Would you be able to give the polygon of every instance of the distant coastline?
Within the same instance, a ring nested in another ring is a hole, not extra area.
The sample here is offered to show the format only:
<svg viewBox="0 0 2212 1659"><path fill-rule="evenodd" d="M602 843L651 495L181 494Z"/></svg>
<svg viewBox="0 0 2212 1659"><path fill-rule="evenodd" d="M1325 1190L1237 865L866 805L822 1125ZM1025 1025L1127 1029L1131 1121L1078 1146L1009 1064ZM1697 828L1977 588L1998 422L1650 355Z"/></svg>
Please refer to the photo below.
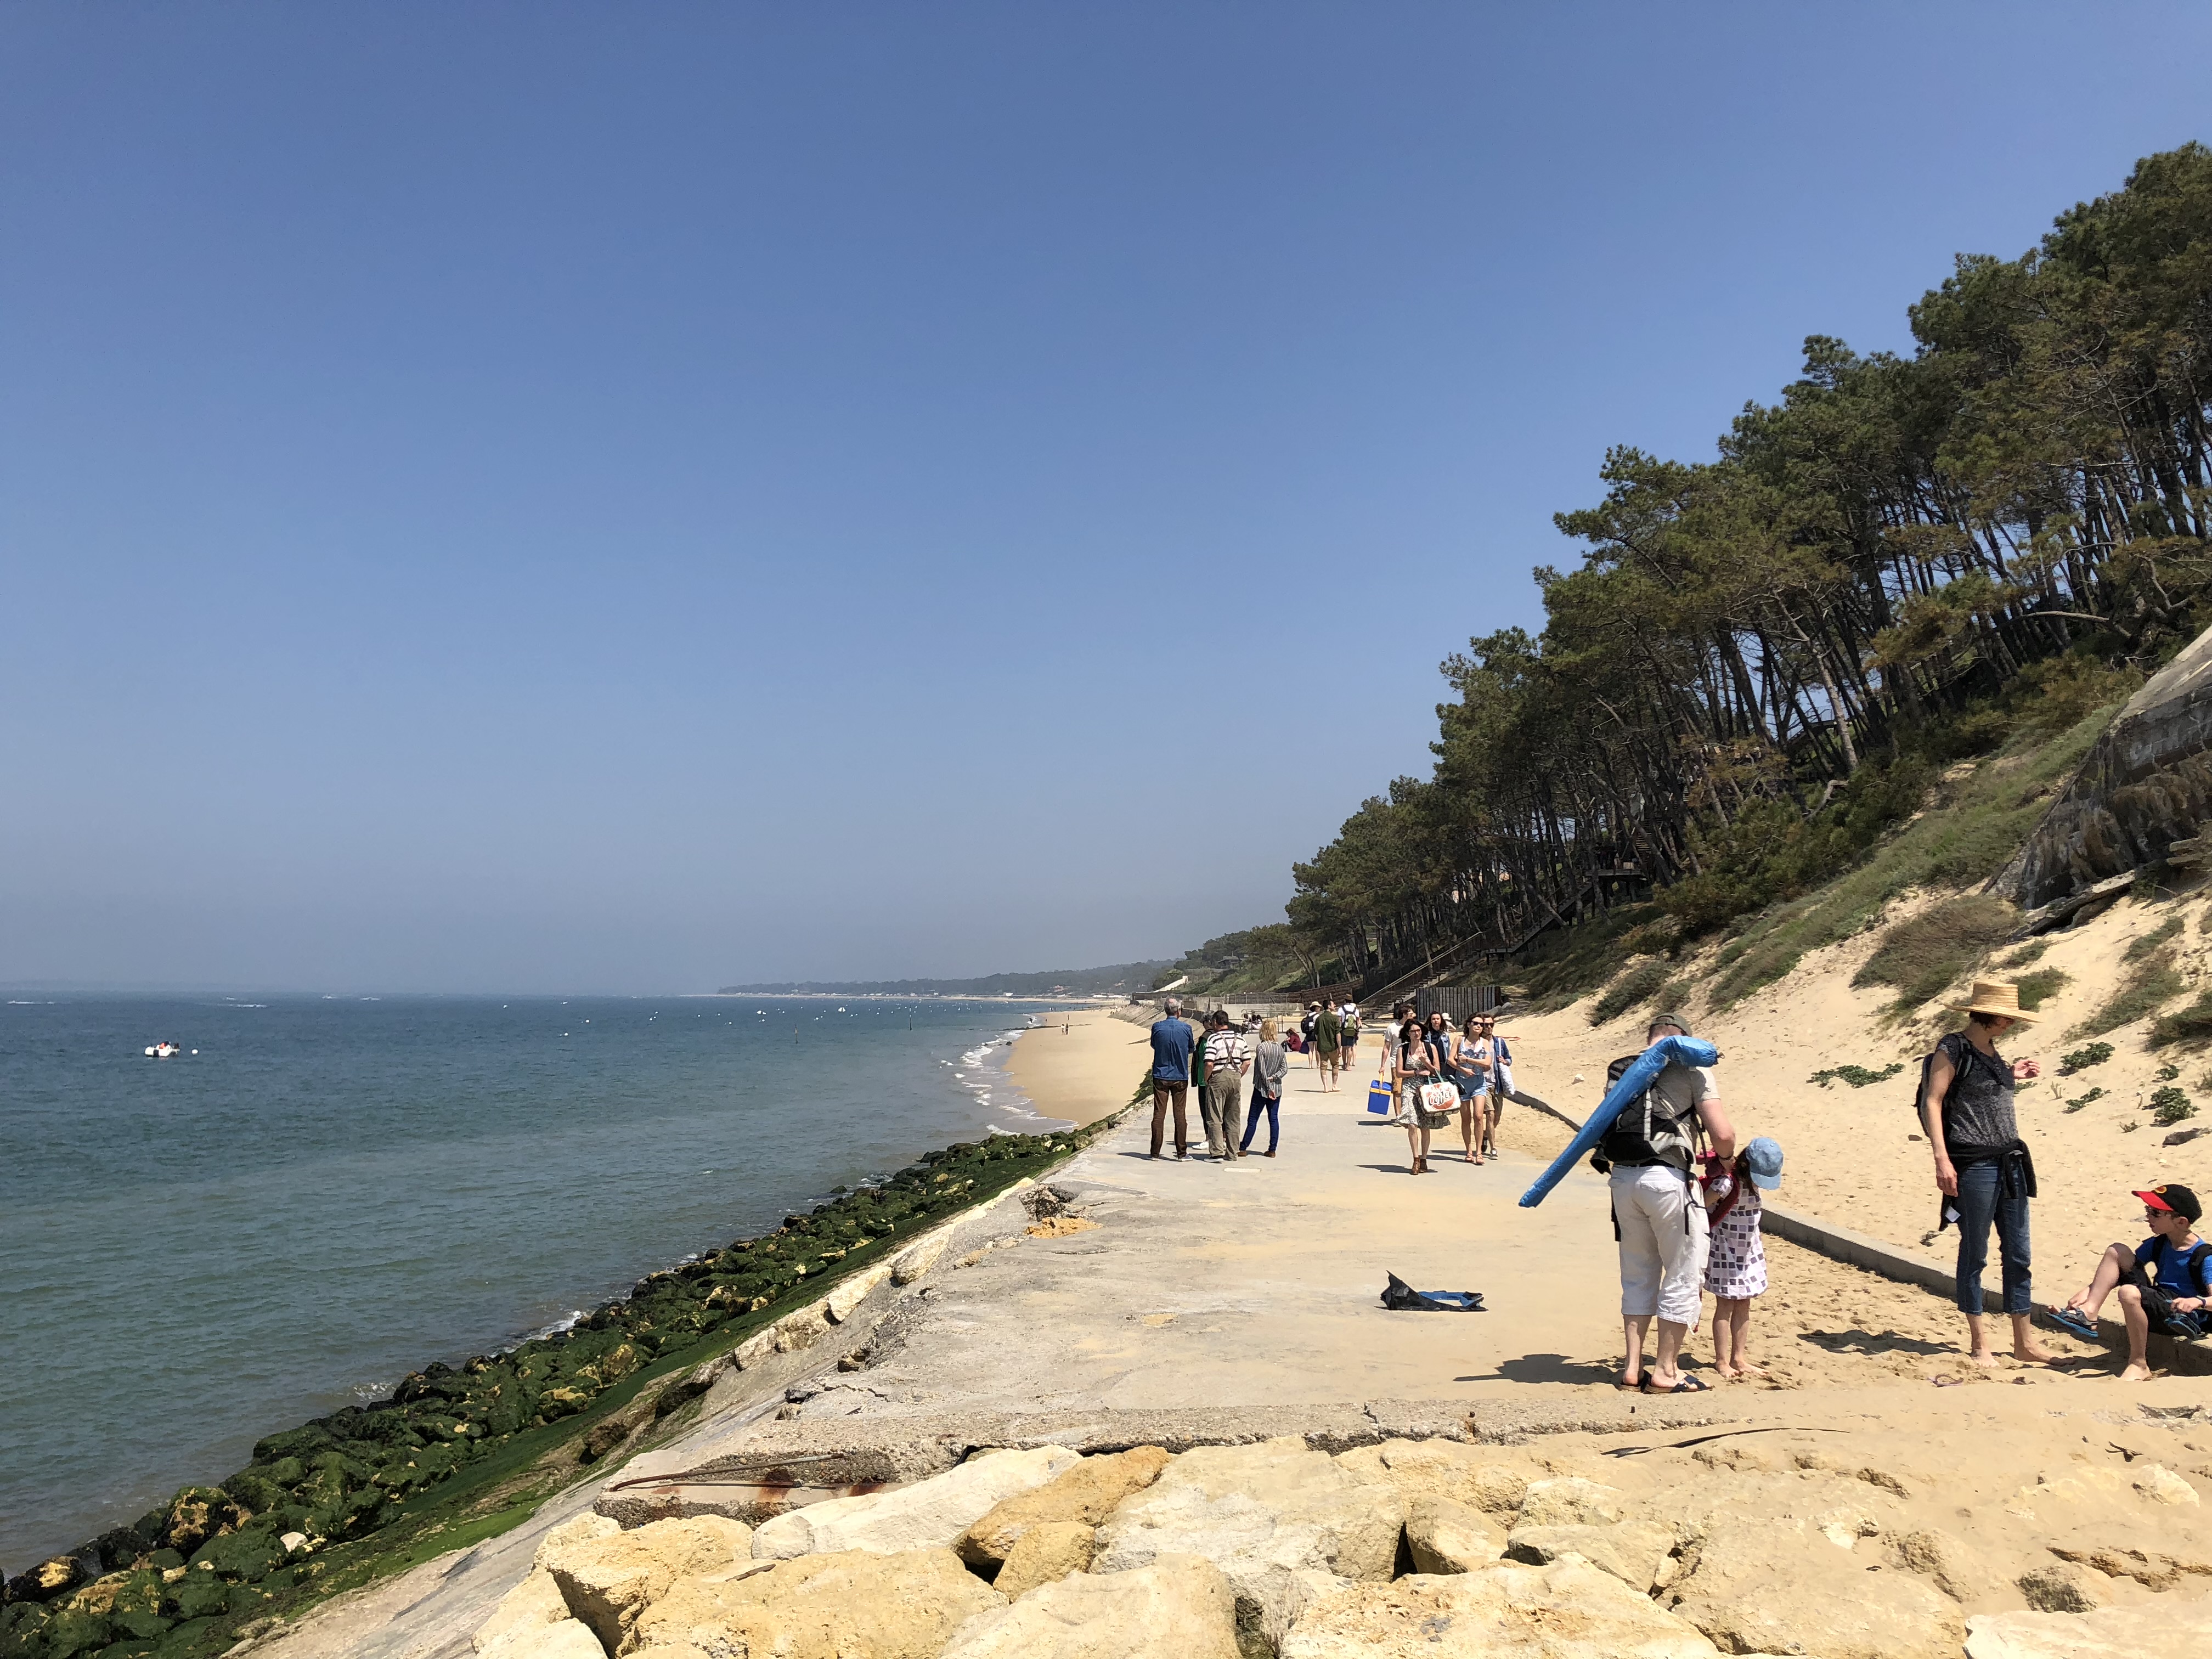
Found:
<svg viewBox="0 0 2212 1659"><path fill-rule="evenodd" d="M1002 973L972 978L918 978L894 981L755 982L720 987L715 994L775 996L818 995L915 997L921 996L1042 1000L1136 994L1147 990L1171 963L1164 960L1017 973Z"/></svg>

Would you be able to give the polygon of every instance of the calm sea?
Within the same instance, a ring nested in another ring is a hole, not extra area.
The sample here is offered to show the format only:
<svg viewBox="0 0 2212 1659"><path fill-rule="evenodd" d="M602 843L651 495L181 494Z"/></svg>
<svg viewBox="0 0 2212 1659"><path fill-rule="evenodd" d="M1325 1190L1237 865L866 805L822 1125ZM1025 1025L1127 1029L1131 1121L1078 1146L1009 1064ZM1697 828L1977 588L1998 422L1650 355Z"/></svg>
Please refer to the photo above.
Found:
<svg viewBox="0 0 2212 1659"><path fill-rule="evenodd" d="M1038 1005L961 1001L186 998L33 999L0 1006L0 1567L9 1573L139 1515L183 1483L217 1480L243 1464L259 1436L385 1391L410 1368L482 1352L549 1328L696 1250L769 1229L831 1192L954 1140L1043 1126L1002 1073L1007 1037ZM164 1038L189 1052L161 1060L142 1052Z"/></svg>

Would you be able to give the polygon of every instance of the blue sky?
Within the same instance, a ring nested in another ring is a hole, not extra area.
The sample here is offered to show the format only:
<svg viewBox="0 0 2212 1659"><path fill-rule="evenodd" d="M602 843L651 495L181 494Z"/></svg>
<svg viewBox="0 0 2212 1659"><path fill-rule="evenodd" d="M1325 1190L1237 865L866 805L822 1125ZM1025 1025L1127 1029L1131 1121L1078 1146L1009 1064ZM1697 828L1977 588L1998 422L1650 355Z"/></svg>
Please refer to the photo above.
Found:
<svg viewBox="0 0 2212 1659"><path fill-rule="evenodd" d="M1156 956L1280 914L1289 868L1395 774L1425 769L1441 659L1478 631L1540 620L1529 568L1574 557L1549 515L1589 501L1608 443L1701 459L1736 408L1790 379L1806 333L1904 347L1905 307L1965 250L2018 254L2070 203L2118 185L2138 155L2212 134L2212 15L2200 5L2080 6L416 5L388 3L0 9L0 980L402 989L675 990L763 977L980 973Z"/></svg>

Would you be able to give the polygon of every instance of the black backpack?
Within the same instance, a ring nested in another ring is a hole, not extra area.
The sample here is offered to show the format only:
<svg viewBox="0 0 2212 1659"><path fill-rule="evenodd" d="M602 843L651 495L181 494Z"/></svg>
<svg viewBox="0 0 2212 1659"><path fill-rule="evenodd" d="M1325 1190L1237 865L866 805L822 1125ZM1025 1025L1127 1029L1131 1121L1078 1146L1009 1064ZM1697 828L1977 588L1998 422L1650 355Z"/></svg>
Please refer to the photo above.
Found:
<svg viewBox="0 0 2212 1659"><path fill-rule="evenodd" d="M1656 1088L1656 1084L1623 1108L1601 1138L1592 1157L1593 1165L1602 1170L1613 1165L1662 1164L1686 1174L1692 1164L1698 1127L1694 1105L1676 1108ZM1610 1062L1607 1076L1609 1088L1642 1056L1632 1054Z"/></svg>
<svg viewBox="0 0 2212 1659"><path fill-rule="evenodd" d="M1948 1105L1971 1067L1978 1063L1996 1070L1998 1063L1984 1055L1961 1036L1959 1046L1961 1052L1952 1055L1954 1068L1950 1085L1936 1105L1936 1121L1932 1126L1936 1146L1944 1145L1948 1136L1946 1121ZM1925 1100L1933 1060L1950 1039L1947 1036L1923 1059L1911 1109L1915 1122L1920 1121L1922 1103ZM2001 1081L2010 1083L2008 1073L2000 1073Z"/></svg>

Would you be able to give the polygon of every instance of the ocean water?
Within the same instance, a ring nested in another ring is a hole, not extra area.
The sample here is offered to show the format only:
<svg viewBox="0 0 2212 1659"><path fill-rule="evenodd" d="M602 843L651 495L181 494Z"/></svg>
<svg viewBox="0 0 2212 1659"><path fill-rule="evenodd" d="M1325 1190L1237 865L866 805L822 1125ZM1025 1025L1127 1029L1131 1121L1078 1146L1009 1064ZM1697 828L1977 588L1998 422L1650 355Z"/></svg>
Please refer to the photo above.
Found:
<svg viewBox="0 0 2212 1659"><path fill-rule="evenodd" d="M127 998L38 1000L26 994L0 1007L0 1567L9 1573L138 1516L184 1483L216 1480L245 1463L257 1437L384 1392L410 1368L490 1350L556 1325L695 1251L762 1231L846 1186L954 1141L1045 1127L1002 1071L1009 1037L1040 1005L939 1000ZM142 1050L167 1037L188 1052L158 1060Z"/></svg>

